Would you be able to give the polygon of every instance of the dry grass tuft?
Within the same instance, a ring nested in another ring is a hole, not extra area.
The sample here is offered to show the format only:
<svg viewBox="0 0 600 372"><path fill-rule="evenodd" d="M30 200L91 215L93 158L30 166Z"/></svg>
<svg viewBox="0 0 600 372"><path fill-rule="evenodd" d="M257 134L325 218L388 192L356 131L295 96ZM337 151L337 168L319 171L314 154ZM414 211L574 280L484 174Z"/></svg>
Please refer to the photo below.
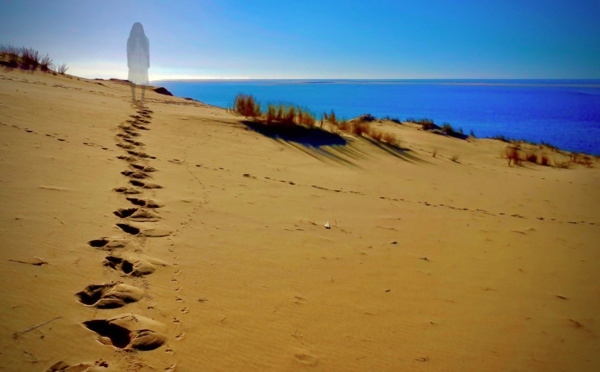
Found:
<svg viewBox="0 0 600 372"><path fill-rule="evenodd" d="M382 141L391 145L395 144L399 141L395 135L389 132L385 132L382 136Z"/></svg>
<svg viewBox="0 0 600 372"><path fill-rule="evenodd" d="M20 55L21 61L20 68L24 70L30 70L35 71L39 65L40 59L38 51L31 48L23 48Z"/></svg>
<svg viewBox="0 0 600 372"><path fill-rule="evenodd" d="M270 104L267 109L266 118L267 123L269 124L277 120L277 109L274 105Z"/></svg>
<svg viewBox="0 0 600 372"><path fill-rule="evenodd" d="M382 131L376 128L371 127L367 125L367 131L365 132L369 137L378 142L384 143L389 145L395 147L399 148L401 141L397 136L392 133ZM356 123L354 127L356 129ZM362 123L365 124L367 123Z"/></svg>
<svg viewBox="0 0 600 372"><path fill-rule="evenodd" d="M19 48L9 44L10 45L0 45L0 65L2 65L9 69L19 68L23 70L34 72L39 68L42 72L46 72L55 74L59 73L64 75L68 69L67 64L57 65L56 70L52 70L55 66L49 55L41 56L39 52L32 48Z"/></svg>
<svg viewBox="0 0 600 372"><path fill-rule="evenodd" d="M48 56L50 55L46 55L40 59L40 70L43 72L51 72L53 67L52 59Z"/></svg>
<svg viewBox="0 0 600 372"><path fill-rule="evenodd" d="M339 122L338 127L339 130L345 132L349 133L351 132L352 124L347 121L344 118L343 120Z"/></svg>
<svg viewBox="0 0 600 372"><path fill-rule="evenodd" d="M522 159L520 152L520 147L511 145L506 148L504 155L508 160L508 165L511 166L511 164L517 165L521 165Z"/></svg>
<svg viewBox="0 0 600 372"><path fill-rule="evenodd" d="M240 93L236 96L234 104L234 110L238 113L244 116L254 118L261 116L261 111L260 104L255 101L253 96Z"/></svg>
<svg viewBox="0 0 600 372"><path fill-rule="evenodd" d="M324 119L334 125L338 125L338 120L334 111L332 110L330 114L328 116L325 112L324 115Z"/></svg>
<svg viewBox="0 0 600 372"><path fill-rule="evenodd" d="M56 69L56 73L63 75L65 74L68 69L67 65L63 63L64 64L58 65Z"/></svg>
<svg viewBox="0 0 600 372"><path fill-rule="evenodd" d="M297 106L286 106L280 105L277 107L272 104L268 104L266 113L262 112L261 106L252 95L248 95L240 93L236 97L234 104L234 111L242 115L255 119L263 119L267 125L276 126L290 126L299 125L311 128L315 127L316 123L315 117L309 110L303 109Z"/></svg>
<svg viewBox="0 0 600 372"><path fill-rule="evenodd" d="M424 130L427 130L440 129L440 127L434 124L434 121L426 118L422 119L407 118L405 121L408 122L421 125Z"/></svg>
<svg viewBox="0 0 600 372"><path fill-rule="evenodd" d="M381 142L383 138L384 134L384 133L374 128L370 128L368 134L371 138L377 141Z"/></svg>
<svg viewBox="0 0 600 372"><path fill-rule="evenodd" d="M357 122L359 123L354 123L351 128L352 134L359 136L359 137L370 132L370 126L368 123L362 122Z"/></svg>

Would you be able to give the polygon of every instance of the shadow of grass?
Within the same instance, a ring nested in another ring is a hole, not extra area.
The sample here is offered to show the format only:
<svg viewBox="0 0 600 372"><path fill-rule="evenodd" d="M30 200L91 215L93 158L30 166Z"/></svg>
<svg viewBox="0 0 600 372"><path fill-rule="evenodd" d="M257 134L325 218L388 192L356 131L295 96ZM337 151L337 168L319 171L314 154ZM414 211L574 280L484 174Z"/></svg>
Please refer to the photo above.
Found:
<svg viewBox="0 0 600 372"><path fill-rule="evenodd" d="M368 138L369 137L361 137L366 140L373 145L384 151L389 154L394 156L404 161L412 163L420 162L421 163L430 163L412 154L410 149L404 148L400 148Z"/></svg>
<svg viewBox="0 0 600 372"><path fill-rule="evenodd" d="M268 125L260 122L244 121L244 124L251 129L265 136L273 139L277 139L300 144L307 147L319 148L323 146L343 146L347 144L347 140L337 134L331 133L319 128L309 128L298 125Z"/></svg>
<svg viewBox="0 0 600 372"><path fill-rule="evenodd" d="M329 132L320 128L309 128L297 125L290 126L282 125L268 125L264 123L251 121L243 121L242 123L252 130L282 144L288 145L309 155L320 161L331 161L350 166L359 167L355 162L355 160L366 159L367 155L352 147L347 139L338 134ZM376 147L393 156L409 163L430 163L412 154L410 149L396 147L363 136L361 139L365 140Z"/></svg>

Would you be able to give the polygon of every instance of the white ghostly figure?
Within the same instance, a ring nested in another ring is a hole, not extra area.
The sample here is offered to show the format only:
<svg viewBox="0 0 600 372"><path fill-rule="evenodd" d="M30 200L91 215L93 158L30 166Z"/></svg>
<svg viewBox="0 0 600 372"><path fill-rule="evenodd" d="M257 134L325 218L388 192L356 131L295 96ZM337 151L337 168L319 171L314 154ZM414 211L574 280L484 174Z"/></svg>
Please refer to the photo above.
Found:
<svg viewBox="0 0 600 372"><path fill-rule="evenodd" d="M142 91L141 99L144 100L145 89L149 82L148 79L148 70L150 66L149 59L149 40L145 35L142 23L136 22L132 27L127 43L127 52L129 72L128 79L131 82L132 98L135 102L135 86L140 84Z"/></svg>

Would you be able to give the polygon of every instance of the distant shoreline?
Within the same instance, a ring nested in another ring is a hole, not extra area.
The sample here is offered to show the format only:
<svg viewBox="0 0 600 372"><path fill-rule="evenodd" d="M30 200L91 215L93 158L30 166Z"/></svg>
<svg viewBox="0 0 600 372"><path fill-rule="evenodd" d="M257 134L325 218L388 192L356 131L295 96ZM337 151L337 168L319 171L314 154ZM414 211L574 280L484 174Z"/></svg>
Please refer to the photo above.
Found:
<svg viewBox="0 0 600 372"><path fill-rule="evenodd" d="M291 85L314 84L354 84L377 85L438 85L461 86L500 86L523 87L564 87L587 88L600 88L600 79L163 79L150 81L154 84L165 82L215 83L217 82L224 83L228 82L237 83L243 82L256 83L263 82L268 85Z"/></svg>

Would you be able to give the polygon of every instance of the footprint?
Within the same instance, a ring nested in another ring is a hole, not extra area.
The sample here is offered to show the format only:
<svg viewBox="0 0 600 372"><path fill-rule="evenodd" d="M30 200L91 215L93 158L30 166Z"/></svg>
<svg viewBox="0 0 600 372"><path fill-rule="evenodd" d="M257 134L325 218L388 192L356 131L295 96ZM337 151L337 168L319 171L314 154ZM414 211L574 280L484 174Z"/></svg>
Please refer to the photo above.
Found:
<svg viewBox="0 0 600 372"><path fill-rule="evenodd" d="M145 158L156 159L156 157L150 155L143 152L139 152L131 150L127 150L128 154L139 157L140 158Z"/></svg>
<svg viewBox="0 0 600 372"><path fill-rule="evenodd" d="M145 185L143 182L135 180L130 180L129 183L135 186L142 187L146 186Z"/></svg>
<svg viewBox="0 0 600 372"><path fill-rule="evenodd" d="M118 223L117 226L123 230L125 232L132 235L136 235L140 233L140 229L134 226L128 225L130 224Z"/></svg>
<svg viewBox="0 0 600 372"><path fill-rule="evenodd" d="M153 167L136 164L129 164L134 168L140 170L144 172L149 173L157 171L157 169Z"/></svg>
<svg viewBox="0 0 600 372"><path fill-rule="evenodd" d="M148 208L159 208L163 207L163 204L157 202L149 199L145 199L133 198L128 197L127 200L131 202L133 204L139 206L144 206Z"/></svg>
<svg viewBox="0 0 600 372"><path fill-rule="evenodd" d="M117 159L124 160L131 163L136 161L137 159L135 157L129 156L121 155L116 157L119 158Z"/></svg>
<svg viewBox="0 0 600 372"><path fill-rule="evenodd" d="M79 363L74 365L70 365L64 361L60 361L54 364L44 372L88 372L104 370L110 366L105 360L100 359L93 364L87 363ZM102 367L102 369L98 368Z"/></svg>
<svg viewBox="0 0 600 372"><path fill-rule="evenodd" d="M132 204L140 206L146 206L146 203L147 201L143 199L133 198L128 198L126 199L132 203Z"/></svg>
<svg viewBox="0 0 600 372"><path fill-rule="evenodd" d="M142 210L138 208L122 208L112 212L117 216L121 218L128 218L140 222L153 222L157 221L161 218L157 213L147 210Z"/></svg>
<svg viewBox="0 0 600 372"><path fill-rule="evenodd" d="M148 130L150 129L145 126L140 124L134 123L133 122L132 127L133 127L137 129L144 130Z"/></svg>
<svg viewBox="0 0 600 372"><path fill-rule="evenodd" d="M138 208L130 208L124 209L126 208L122 208L115 211L113 212L115 215L121 218L125 218L130 216L134 214L134 213L138 211Z"/></svg>
<svg viewBox="0 0 600 372"><path fill-rule="evenodd" d="M141 142L133 140L134 139L128 138L123 138L124 141L132 145L137 146L144 146L145 144Z"/></svg>
<svg viewBox="0 0 600 372"><path fill-rule="evenodd" d="M299 352L294 354L294 357L297 362L303 365L313 367L317 366L319 363L319 358L309 353L303 352Z"/></svg>
<svg viewBox="0 0 600 372"><path fill-rule="evenodd" d="M119 270L128 275L135 276L142 276L152 274L156 270L156 266L152 263L147 260L140 258L124 258L112 255L105 257L104 265L111 268L115 270Z"/></svg>
<svg viewBox="0 0 600 372"><path fill-rule="evenodd" d="M129 303L136 302L142 299L144 295L144 291L142 289L122 283L108 283L110 284L96 285L90 285L80 292L76 294L82 304L104 309L123 307Z"/></svg>
<svg viewBox="0 0 600 372"><path fill-rule="evenodd" d="M110 250L114 249L123 248L125 247L127 243L125 240L117 239L103 238L98 239L92 240L88 242L89 245L95 248L102 248L106 250Z"/></svg>
<svg viewBox="0 0 600 372"><path fill-rule="evenodd" d="M144 179L149 177L149 175L143 172L139 172L127 170L125 171L123 171L120 173L128 177L130 177L136 179Z"/></svg>
<svg viewBox="0 0 600 372"><path fill-rule="evenodd" d="M123 187L118 187L114 189L112 189L116 192L122 193L128 195L133 195L142 193L140 191L133 188Z"/></svg>
<svg viewBox="0 0 600 372"><path fill-rule="evenodd" d="M152 222L160 220L160 216L154 212L147 210L138 210L138 211L134 213L129 217L133 220L139 221L142 222Z"/></svg>
<svg viewBox="0 0 600 372"><path fill-rule="evenodd" d="M124 149L130 150L134 148L134 146L130 144L126 144L118 143L115 145Z"/></svg>
<svg viewBox="0 0 600 372"><path fill-rule="evenodd" d="M148 318L134 314L126 314L103 320L92 320L84 322L85 327L95 332L101 336L99 340L101 343L114 346L120 349L132 349L145 351L157 349L165 343L166 339L165 335L160 331L165 328L163 324Z"/></svg>
<svg viewBox="0 0 600 372"><path fill-rule="evenodd" d="M160 185L152 183L145 183L141 181L137 180L130 180L129 183L135 186L141 187L145 189L161 189L164 188Z"/></svg>
<svg viewBox="0 0 600 372"><path fill-rule="evenodd" d="M136 130L130 129L124 129L125 132L132 137L138 137L141 135L135 131Z"/></svg>

